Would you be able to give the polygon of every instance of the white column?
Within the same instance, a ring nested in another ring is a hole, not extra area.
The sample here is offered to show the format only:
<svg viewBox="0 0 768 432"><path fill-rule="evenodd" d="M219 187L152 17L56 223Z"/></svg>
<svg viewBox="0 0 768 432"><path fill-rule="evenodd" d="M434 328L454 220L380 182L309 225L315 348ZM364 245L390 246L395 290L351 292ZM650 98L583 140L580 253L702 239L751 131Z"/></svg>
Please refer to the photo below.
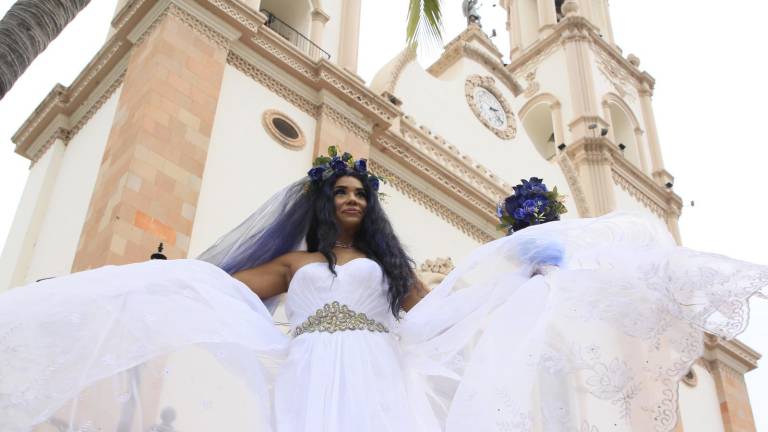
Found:
<svg viewBox="0 0 768 432"><path fill-rule="evenodd" d="M361 0L343 0L342 7L341 28L339 44L339 58L338 63L341 67L345 68L354 73L358 72L357 71L359 40L359 31L361 4Z"/></svg>
<svg viewBox="0 0 768 432"><path fill-rule="evenodd" d="M519 0L509 0L507 15L507 29L509 33L510 43L510 58L513 58L522 51L522 40L518 8L518 4Z"/></svg>
<svg viewBox="0 0 768 432"><path fill-rule="evenodd" d="M649 175L651 174L650 166L649 161L648 146L643 140L643 130L637 126L634 130L635 138L636 145L638 150L640 160L641 170L645 173Z"/></svg>
<svg viewBox="0 0 768 432"><path fill-rule="evenodd" d="M648 85L644 83L644 87L640 90L639 94L648 145L651 158L651 173L655 176L664 171L664 167L662 155L659 142L657 129L651 100L652 92Z"/></svg>
<svg viewBox="0 0 768 432"><path fill-rule="evenodd" d="M537 4L539 23L539 32L542 37L551 33L553 28L557 22L555 3L554 0L537 0Z"/></svg>
<svg viewBox="0 0 768 432"><path fill-rule="evenodd" d="M565 143L565 139L564 132L562 116L562 106L558 101L550 105L552 122L553 122L553 129L555 140L555 148L562 143Z"/></svg>
<svg viewBox="0 0 768 432"><path fill-rule="evenodd" d="M325 26L328 21L330 17L320 9L314 9L311 13L311 22L310 39L313 43L323 49L323 38Z"/></svg>

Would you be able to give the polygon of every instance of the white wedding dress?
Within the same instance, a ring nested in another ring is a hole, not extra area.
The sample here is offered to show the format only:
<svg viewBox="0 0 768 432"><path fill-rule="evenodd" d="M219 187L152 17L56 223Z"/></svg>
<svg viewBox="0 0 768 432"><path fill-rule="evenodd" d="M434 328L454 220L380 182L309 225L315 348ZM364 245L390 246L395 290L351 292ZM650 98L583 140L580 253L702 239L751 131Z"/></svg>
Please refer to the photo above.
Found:
<svg viewBox="0 0 768 432"><path fill-rule="evenodd" d="M532 227L478 248L402 319L396 321L389 310L386 281L377 263L364 257L336 266L336 277L324 262L305 265L295 273L285 300L290 334L275 326L267 307L241 283L211 264L195 260L154 261L123 266L108 266L12 289L0 297L0 431L271 431L275 432L430 431L669 431L676 422L677 383L702 351L704 330L726 337L738 335L747 325L748 298L768 284L768 268L674 246L664 227L643 215L614 214L599 218L565 221Z"/></svg>

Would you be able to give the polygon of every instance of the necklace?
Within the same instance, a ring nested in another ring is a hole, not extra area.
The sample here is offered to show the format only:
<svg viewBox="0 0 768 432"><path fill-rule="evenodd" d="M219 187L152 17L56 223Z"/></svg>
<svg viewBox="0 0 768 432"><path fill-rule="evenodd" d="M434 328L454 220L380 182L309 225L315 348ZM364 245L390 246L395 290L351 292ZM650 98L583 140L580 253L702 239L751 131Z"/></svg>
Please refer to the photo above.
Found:
<svg viewBox="0 0 768 432"><path fill-rule="evenodd" d="M348 243L342 242L337 240L336 242L335 240L335 247L343 248L347 249L351 249L353 246L353 244L352 243Z"/></svg>

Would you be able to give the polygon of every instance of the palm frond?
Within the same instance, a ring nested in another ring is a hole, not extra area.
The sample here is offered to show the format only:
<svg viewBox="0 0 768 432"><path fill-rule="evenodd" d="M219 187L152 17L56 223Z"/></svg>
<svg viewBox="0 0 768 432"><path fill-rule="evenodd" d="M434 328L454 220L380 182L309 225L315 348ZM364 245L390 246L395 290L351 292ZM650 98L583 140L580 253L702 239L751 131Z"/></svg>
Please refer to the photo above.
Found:
<svg viewBox="0 0 768 432"><path fill-rule="evenodd" d="M406 34L406 43L409 45L415 45L420 44L428 46L436 45L439 47L442 43L442 34L443 28L441 8L441 0L410 0L408 10Z"/></svg>

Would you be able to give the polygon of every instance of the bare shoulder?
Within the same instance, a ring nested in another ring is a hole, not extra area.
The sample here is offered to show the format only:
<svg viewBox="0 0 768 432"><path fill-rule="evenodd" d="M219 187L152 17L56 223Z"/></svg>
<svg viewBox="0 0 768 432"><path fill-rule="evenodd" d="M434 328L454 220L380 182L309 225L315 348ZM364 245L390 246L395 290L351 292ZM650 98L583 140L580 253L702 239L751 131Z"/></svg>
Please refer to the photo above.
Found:
<svg viewBox="0 0 768 432"><path fill-rule="evenodd" d="M325 257L321 254L317 252L297 251L293 251L283 255L278 258L282 264L288 267L291 275L303 266L312 262L325 261Z"/></svg>

